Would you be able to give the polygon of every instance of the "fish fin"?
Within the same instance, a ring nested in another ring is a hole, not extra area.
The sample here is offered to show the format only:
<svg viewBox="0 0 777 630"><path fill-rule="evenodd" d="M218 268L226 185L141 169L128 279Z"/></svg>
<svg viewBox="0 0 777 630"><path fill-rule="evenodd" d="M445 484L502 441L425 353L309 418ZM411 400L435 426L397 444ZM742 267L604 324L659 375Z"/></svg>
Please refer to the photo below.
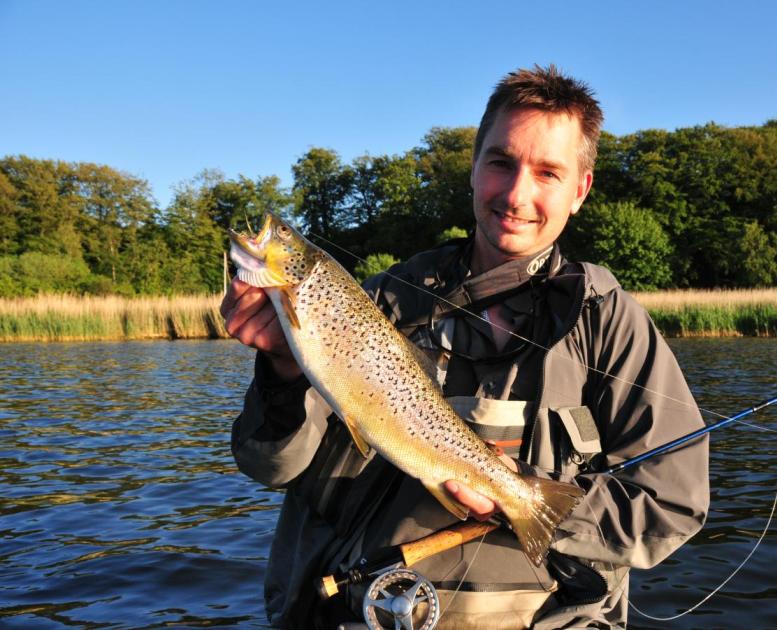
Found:
<svg viewBox="0 0 777 630"><path fill-rule="evenodd" d="M363 457L368 458L370 447L359 432L353 420L346 415L343 420L350 433L350 434L355 445Z"/></svg>
<svg viewBox="0 0 777 630"><path fill-rule="evenodd" d="M295 297L291 290L287 288L280 288L280 301L284 311L292 327L300 329L300 323L296 313L295 303Z"/></svg>
<svg viewBox="0 0 777 630"><path fill-rule="evenodd" d="M469 515L469 509L454 499L439 485L423 484L426 488L448 511L461 520L467 519Z"/></svg>
<svg viewBox="0 0 777 630"><path fill-rule="evenodd" d="M528 501L525 497L500 497L499 506L506 515L528 558L537 566L541 564L557 527L570 513L584 494L581 488L572 484L536 477L523 477L523 481L531 486L532 497Z"/></svg>

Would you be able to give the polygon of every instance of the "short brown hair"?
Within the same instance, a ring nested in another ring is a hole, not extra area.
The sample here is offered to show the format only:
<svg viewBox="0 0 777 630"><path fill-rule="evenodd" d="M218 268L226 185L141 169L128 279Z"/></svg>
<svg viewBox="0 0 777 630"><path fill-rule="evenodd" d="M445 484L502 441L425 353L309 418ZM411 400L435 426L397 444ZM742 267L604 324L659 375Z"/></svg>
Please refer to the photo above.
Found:
<svg viewBox="0 0 777 630"><path fill-rule="evenodd" d="M593 95L593 91L584 83L560 73L552 63L545 69L536 64L533 70L520 69L505 76L496 87L489 100L476 135L474 149L474 158L477 159L486 135L502 109L533 108L552 113L565 113L571 116L576 116L580 122L583 138L579 162L581 170L593 169L595 162L603 115L598 102Z"/></svg>

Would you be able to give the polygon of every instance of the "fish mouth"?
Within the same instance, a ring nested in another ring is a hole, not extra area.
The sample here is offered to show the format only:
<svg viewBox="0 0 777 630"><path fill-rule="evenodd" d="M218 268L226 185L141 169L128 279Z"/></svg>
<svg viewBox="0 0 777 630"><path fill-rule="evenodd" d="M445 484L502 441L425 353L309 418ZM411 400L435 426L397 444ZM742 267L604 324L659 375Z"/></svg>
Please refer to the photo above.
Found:
<svg viewBox="0 0 777 630"><path fill-rule="evenodd" d="M262 261L265 256L265 249L264 244L271 232L271 227L272 217L269 212L265 219L264 225L259 233L256 237L250 237L243 233L238 232L228 227L228 234L233 244L252 257Z"/></svg>

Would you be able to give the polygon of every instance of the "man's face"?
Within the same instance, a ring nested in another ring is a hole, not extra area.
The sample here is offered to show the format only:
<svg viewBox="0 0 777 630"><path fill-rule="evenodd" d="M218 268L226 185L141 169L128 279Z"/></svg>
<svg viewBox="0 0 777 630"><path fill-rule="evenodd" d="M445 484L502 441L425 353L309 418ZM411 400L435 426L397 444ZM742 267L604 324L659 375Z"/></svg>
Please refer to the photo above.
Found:
<svg viewBox="0 0 777 630"><path fill-rule="evenodd" d="M503 110L497 116L485 137L479 154L473 163L471 175L475 217L477 226L473 256L473 267L482 272L512 259L538 253L549 247L563 231L569 217L579 209L589 191L593 177L591 170L580 172L578 157L583 139L578 119L564 114L553 114L534 109Z"/></svg>

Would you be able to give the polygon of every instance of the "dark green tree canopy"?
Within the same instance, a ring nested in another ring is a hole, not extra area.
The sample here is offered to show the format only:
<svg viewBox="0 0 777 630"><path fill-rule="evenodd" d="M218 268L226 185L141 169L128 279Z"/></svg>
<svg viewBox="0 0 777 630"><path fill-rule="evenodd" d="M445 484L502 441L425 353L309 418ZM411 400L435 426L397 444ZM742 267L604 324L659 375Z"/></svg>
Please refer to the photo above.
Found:
<svg viewBox="0 0 777 630"><path fill-rule="evenodd" d="M402 155L363 155L346 164L334 150L312 147L291 166L293 184L287 190L276 175L228 179L217 170L206 170L178 186L168 208L158 208L146 181L103 165L7 156L0 160L0 296L31 294L40 291L136 294L214 292L221 288L227 227L257 226L265 209L293 218L349 269L369 258L371 266L360 265L360 273L437 245L442 234L459 235L473 229L472 198L469 182L475 128L434 128ZM777 284L777 120L760 126L729 128L712 123L672 131L649 129L622 136L602 132L593 190L578 215L561 238L568 257L609 265L628 288L770 286Z"/></svg>

